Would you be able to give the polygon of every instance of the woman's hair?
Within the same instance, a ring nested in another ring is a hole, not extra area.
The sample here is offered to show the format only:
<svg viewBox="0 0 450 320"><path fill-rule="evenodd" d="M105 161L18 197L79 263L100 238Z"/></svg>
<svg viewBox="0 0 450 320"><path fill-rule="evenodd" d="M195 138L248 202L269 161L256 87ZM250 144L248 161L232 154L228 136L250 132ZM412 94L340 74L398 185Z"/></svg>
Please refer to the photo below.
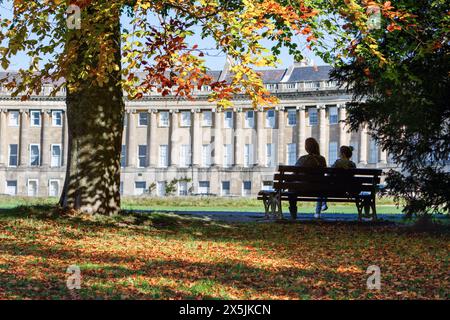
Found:
<svg viewBox="0 0 450 320"><path fill-rule="evenodd" d="M346 158L350 159L352 156L353 151L353 147L351 146L341 146L340 149L340 153L346 157Z"/></svg>
<svg viewBox="0 0 450 320"><path fill-rule="evenodd" d="M311 137L305 140L305 150L306 150L308 154L319 155L320 155L320 150L318 142L313 138Z"/></svg>

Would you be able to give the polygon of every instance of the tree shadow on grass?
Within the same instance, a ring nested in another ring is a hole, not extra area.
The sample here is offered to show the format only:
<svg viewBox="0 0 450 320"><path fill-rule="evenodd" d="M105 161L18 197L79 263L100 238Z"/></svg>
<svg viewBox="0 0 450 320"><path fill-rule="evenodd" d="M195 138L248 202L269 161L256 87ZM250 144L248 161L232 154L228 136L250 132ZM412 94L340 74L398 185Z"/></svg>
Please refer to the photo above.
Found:
<svg viewBox="0 0 450 320"><path fill-rule="evenodd" d="M181 259L164 259L145 261L139 258L125 258L105 253L101 254L78 256L82 277L82 288L75 296L66 286L67 275L63 265L56 266L44 260L28 267L45 270L45 274L38 277L34 275L32 270L26 275L15 274L13 265L0 272L1 295L7 298L66 299L128 299L197 299L229 299L231 294L227 292L230 287L238 291L247 298L252 299L254 294L272 296L287 296L294 298L322 297L328 293L326 285L308 287L313 283L321 280L323 284L339 282L345 284L351 280L352 275L344 275L324 270L314 270L289 267L278 267L276 271L248 265L237 260L216 263L202 262L192 262ZM17 252L13 245L2 246L3 252L13 255L32 254L36 258L44 258L55 254L62 258L68 258L66 252L61 256L61 251L57 252L38 245L26 251ZM131 262L136 268L124 267L125 261Z"/></svg>

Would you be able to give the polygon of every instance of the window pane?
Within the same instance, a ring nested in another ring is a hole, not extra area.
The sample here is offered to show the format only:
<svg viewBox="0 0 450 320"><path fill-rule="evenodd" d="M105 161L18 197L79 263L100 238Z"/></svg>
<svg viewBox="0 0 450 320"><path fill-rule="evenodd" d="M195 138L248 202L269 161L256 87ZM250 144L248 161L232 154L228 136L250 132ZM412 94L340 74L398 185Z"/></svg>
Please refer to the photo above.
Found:
<svg viewBox="0 0 450 320"><path fill-rule="evenodd" d="M52 125L55 126L62 126L62 112L60 111L53 111L52 114Z"/></svg>
<svg viewBox="0 0 450 320"><path fill-rule="evenodd" d="M39 146L37 145L31 145L30 148L30 165L33 166L39 166L40 161L39 156L40 156L39 151Z"/></svg>
<svg viewBox="0 0 450 320"><path fill-rule="evenodd" d="M18 164L18 145L16 144L11 144L9 147L9 166L17 166Z"/></svg>
<svg viewBox="0 0 450 320"><path fill-rule="evenodd" d="M297 122L297 114L296 110L289 110L288 113L288 125L291 126L295 126Z"/></svg>
<svg viewBox="0 0 450 320"><path fill-rule="evenodd" d="M184 111L182 112L181 113L181 125L187 127L191 125L191 112L188 112Z"/></svg>
<svg viewBox="0 0 450 320"><path fill-rule="evenodd" d="M329 110L329 123L332 124L337 124L338 122L338 111L337 107L330 107Z"/></svg>
<svg viewBox="0 0 450 320"><path fill-rule="evenodd" d="M165 127L169 126L169 112L160 112L159 117L160 115L160 125L161 127Z"/></svg>
<svg viewBox="0 0 450 320"><path fill-rule="evenodd" d="M222 181L222 195L230 195L230 181Z"/></svg>
<svg viewBox="0 0 450 320"><path fill-rule="evenodd" d="M139 115L139 126L147 126L148 124L148 113L146 112L140 112Z"/></svg>
<svg viewBox="0 0 450 320"><path fill-rule="evenodd" d="M61 147L58 145L53 145L52 147L52 151L51 166L54 167L59 167L61 162Z"/></svg>
<svg viewBox="0 0 450 320"><path fill-rule="evenodd" d="M212 112L210 111L203 111L203 126L212 126Z"/></svg>
<svg viewBox="0 0 450 320"><path fill-rule="evenodd" d="M17 111L10 111L9 114L9 125L12 126L18 126L19 124L19 112Z"/></svg>
<svg viewBox="0 0 450 320"><path fill-rule="evenodd" d="M273 128L275 127L275 111L273 110L268 110L266 113L266 127Z"/></svg>
<svg viewBox="0 0 450 320"><path fill-rule="evenodd" d="M147 165L147 145L139 145L138 147L138 151L139 167L146 167Z"/></svg>
<svg viewBox="0 0 450 320"><path fill-rule="evenodd" d="M333 165L336 160L337 160L338 156L338 146L337 142L330 142L329 147L329 164L332 165Z"/></svg>
<svg viewBox="0 0 450 320"><path fill-rule="evenodd" d="M297 158L296 160L297 155L296 144L294 143L292 143L287 145L287 153L288 165L295 165Z"/></svg>
<svg viewBox="0 0 450 320"><path fill-rule="evenodd" d="M168 146L166 145L161 145L160 148L160 161L159 163L160 167L167 167L168 165Z"/></svg>
<svg viewBox="0 0 450 320"><path fill-rule="evenodd" d="M125 167L126 165L126 145L122 145L121 150L121 167Z"/></svg>
<svg viewBox="0 0 450 320"><path fill-rule="evenodd" d="M317 125L318 123L318 113L316 108L310 108L308 109L309 119L309 125Z"/></svg>

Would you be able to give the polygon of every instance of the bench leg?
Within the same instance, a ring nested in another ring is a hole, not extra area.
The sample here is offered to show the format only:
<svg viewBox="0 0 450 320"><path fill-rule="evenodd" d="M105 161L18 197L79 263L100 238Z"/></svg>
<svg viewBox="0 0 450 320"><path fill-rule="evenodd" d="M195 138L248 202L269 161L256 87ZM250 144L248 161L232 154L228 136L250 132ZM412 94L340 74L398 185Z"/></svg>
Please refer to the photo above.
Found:
<svg viewBox="0 0 450 320"><path fill-rule="evenodd" d="M361 221L362 221L362 210L363 208L361 199L356 199L355 202L358 213L358 220Z"/></svg>
<svg viewBox="0 0 450 320"><path fill-rule="evenodd" d="M270 205L270 197L265 196L264 195L263 200L265 211L265 218L268 219L269 219L269 217L270 211L269 213Z"/></svg>
<svg viewBox="0 0 450 320"><path fill-rule="evenodd" d="M371 201L371 205L372 213L373 221L377 221L376 203L375 197L374 199L373 197Z"/></svg>
<svg viewBox="0 0 450 320"><path fill-rule="evenodd" d="M283 219L282 207L281 194L277 194L276 197L275 201L277 209L278 209L276 214L278 219Z"/></svg>

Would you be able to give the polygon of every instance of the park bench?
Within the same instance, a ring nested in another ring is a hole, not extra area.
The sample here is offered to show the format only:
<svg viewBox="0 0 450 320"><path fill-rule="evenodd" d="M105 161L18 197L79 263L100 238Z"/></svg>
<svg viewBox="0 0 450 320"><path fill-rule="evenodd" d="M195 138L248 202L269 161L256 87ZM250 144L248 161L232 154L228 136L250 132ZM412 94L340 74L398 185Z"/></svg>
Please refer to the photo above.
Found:
<svg viewBox="0 0 450 320"><path fill-rule="evenodd" d="M318 198L327 198L327 202L354 202L356 206L358 214L358 219L362 220L363 216L375 220L377 219L376 210L376 194L380 180L382 170L374 169L348 169L326 168L305 168L294 166L280 166L274 176L273 190L263 190L258 193L258 200L262 200L264 204L265 212L267 219L271 216L282 219L282 201L288 201L292 199L299 201L307 201L316 202Z"/></svg>

